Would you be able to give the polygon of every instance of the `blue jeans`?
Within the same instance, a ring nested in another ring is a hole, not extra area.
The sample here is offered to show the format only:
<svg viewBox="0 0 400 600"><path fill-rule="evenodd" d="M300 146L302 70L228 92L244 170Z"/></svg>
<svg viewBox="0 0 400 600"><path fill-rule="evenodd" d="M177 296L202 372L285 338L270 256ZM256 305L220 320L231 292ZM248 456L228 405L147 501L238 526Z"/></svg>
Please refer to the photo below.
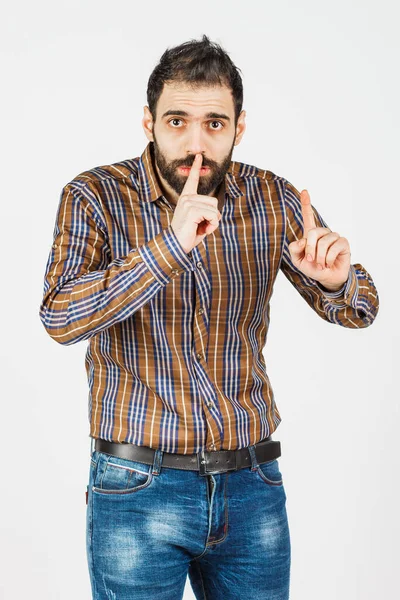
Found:
<svg viewBox="0 0 400 600"><path fill-rule="evenodd" d="M257 466L255 455L251 450L252 466L217 474L200 475L198 471L162 467L162 451L155 452L153 465L121 458L93 450L90 460L89 484L87 488L86 549L93 600L181 600L183 596L187 575L197 600L288 600L289 593L291 545L286 508L286 496L278 459Z"/></svg>

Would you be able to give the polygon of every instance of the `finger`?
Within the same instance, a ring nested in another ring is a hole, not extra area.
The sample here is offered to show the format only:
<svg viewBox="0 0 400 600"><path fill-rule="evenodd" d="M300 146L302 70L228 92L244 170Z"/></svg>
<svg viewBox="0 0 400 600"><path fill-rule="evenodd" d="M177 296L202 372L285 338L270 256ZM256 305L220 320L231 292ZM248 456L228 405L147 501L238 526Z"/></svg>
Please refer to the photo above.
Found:
<svg viewBox="0 0 400 600"><path fill-rule="evenodd" d="M301 261L304 257L305 238L296 241L289 244L289 250L291 255L295 262L301 262Z"/></svg>
<svg viewBox="0 0 400 600"><path fill-rule="evenodd" d="M304 229L304 237L308 238L307 237L309 230L316 227L316 223L315 221L309 194L307 190L302 190L300 196Z"/></svg>
<svg viewBox="0 0 400 600"><path fill-rule="evenodd" d="M316 256L316 250L319 239L323 237L329 233L331 233L330 229L322 227L316 227L309 230L307 237L305 237L307 244L305 248L305 254L306 258L309 262L313 262Z"/></svg>
<svg viewBox="0 0 400 600"><path fill-rule="evenodd" d="M200 214L200 211L196 217L195 216L195 221L199 224L203 222L204 221L209 221L214 223L217 224L219 219L220 219L221 214L217 208L216 206L214 210L212 207L204 207L199 206L198 208L203 211Z"/></svg>
<svg viewBox="0 0 400 600"><path fill-rule="evenodd" d="M332 268L336 261L339 265L343 262L347 264L351 261L351 256L350 247L347 239L341 236L335 243L331 245L326 256L327 268Z"/></svg>
<svg viewBox="0 0 400 600"><path fill-rule="evenodd" d="M340 235L336 232L331 232L328 230L329 232L319 238L317 244L317 251L316 255L317 269L321 264L322 269L328 267L327 259L327 255L331 246L339 239L340 239Z"/></svg>
<svg viewBox="0 0 400 600"><path fill-rule="evenodd" d="M183 189L181 195L188 194L197 194L198 184L199 183L200 171L202 163L202 153L196 154Z"/></svg>

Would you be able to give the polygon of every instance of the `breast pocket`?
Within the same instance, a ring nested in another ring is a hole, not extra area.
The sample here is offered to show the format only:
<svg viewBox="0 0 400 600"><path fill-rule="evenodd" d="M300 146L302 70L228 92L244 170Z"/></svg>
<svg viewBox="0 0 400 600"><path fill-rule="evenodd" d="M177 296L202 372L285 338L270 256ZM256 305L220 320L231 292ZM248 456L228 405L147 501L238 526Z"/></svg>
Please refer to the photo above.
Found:
<svg viewBox="0 0 400 600"><path fill-rule="evenodd" d="M149 486L153 479L152 466L138 461L133 461L114 456L101 452L96 452L97 463L97 467L94 478L94 483L92 490L95 494L110 495L122 495L134 493Z"/></svg>

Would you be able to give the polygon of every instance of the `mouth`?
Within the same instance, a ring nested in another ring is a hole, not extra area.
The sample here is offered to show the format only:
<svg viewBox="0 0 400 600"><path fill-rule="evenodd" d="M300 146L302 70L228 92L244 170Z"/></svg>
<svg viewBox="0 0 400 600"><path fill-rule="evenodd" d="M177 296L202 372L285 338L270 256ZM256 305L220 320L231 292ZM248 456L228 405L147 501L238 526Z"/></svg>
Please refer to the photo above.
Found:
<svg viewBox="0 0 400 600"><path fill-rule="evenodd" d="M191 167L180 166L179 169L180 172L185 175L188 175L191 169ZM209 173L210 171L210 167L201 167L200 171L200 175L204 175Z"/></svg>

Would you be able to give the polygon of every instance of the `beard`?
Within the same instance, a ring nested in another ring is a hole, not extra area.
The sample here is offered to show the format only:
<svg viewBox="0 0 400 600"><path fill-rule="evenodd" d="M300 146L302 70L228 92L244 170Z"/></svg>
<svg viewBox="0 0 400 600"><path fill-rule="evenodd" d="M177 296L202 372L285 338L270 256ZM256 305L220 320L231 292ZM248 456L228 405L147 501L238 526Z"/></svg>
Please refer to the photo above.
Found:
<svg viewBox="0 0 400 600"><path fill-rule="evenodd" d="M169 161L160 149L153 131L154 142L150 143L153 157L162 176L176 193L180 196L187 180L187 176L179 173L178 168L181 166L191 167L195 157L195 155L187 157L181 160L177 159ZM208 166L210 170L209 174L200 176L197 191L198 194L208 196L212 191L216 189L223 180L230 166L234 145L234 140L229 152L223 160L219 163L203 157L202 166Z"/></svg>

